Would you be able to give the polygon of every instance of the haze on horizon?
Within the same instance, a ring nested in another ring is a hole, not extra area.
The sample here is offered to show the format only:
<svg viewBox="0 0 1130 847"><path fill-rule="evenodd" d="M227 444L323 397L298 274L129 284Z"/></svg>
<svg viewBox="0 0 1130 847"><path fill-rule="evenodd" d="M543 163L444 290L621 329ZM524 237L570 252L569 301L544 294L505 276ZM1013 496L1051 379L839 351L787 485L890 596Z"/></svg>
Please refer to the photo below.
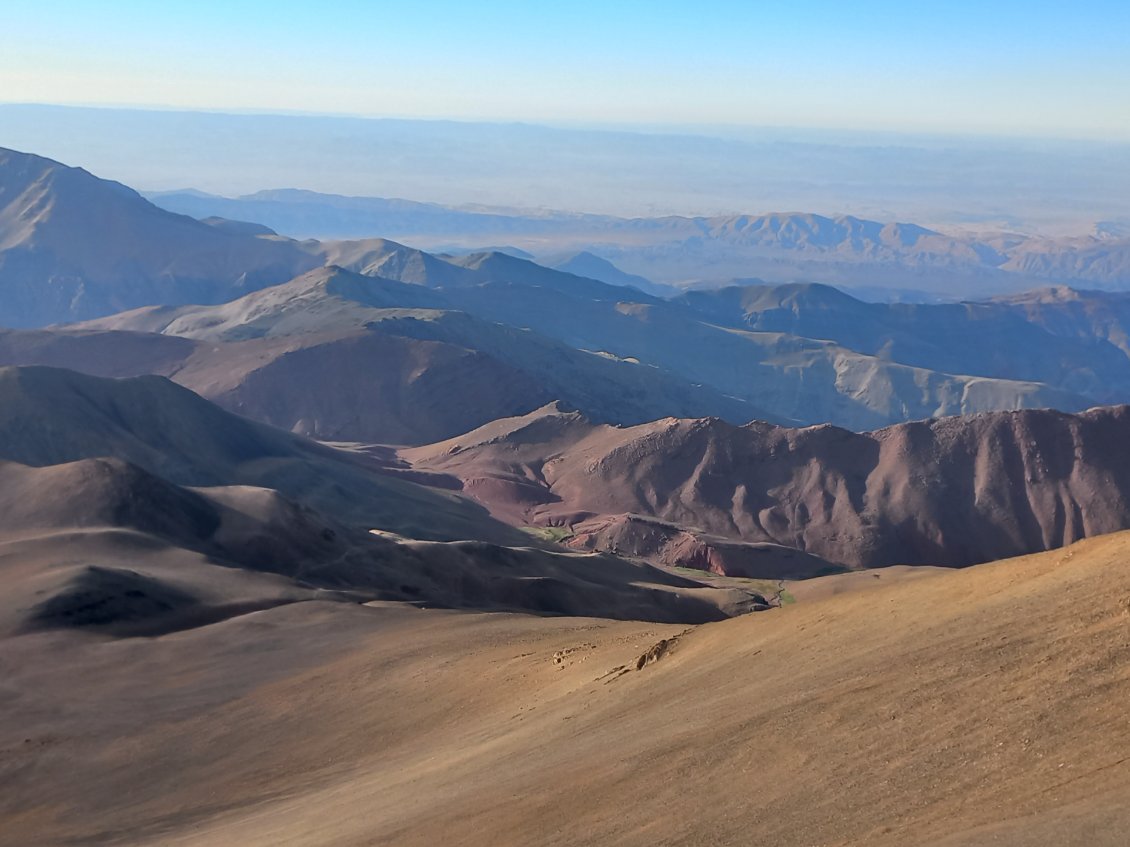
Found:
<svg viewBox="0 0 1130 847"><path fill-rule="evenodd" d="M588 1L537 6L506 0L474 5L442 0L405 5L331 0L313 13L299 2L177 2L157 4L118 0L111 10L73 0L52 0L10 8L0 38L0 101L333 114L614 125L704 126L773 126L1130 140L1130 53L1125 48L1130 6L1110 0L1074 4L1068 13L1060 4L1006 1L989 4L958 2L936 6L888 2L849 5L821 0L798 6L724 1L707 5L629 0L612 5Z"/></svg>

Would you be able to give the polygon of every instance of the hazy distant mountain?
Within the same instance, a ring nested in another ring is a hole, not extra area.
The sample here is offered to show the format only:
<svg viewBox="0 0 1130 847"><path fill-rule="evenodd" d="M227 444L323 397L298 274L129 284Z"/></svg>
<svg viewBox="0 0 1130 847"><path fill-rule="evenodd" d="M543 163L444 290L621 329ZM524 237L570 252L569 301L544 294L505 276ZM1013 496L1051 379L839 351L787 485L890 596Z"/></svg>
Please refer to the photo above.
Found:
<svg viewBox="0 0 1130 847"><path fill-rule="evenodd" d="M494 253L444 260L377 237L361 241L299 242L276 236L273 230L252 219L211 216L197 220L160 209L126 187L34 155L0 149L0 325L23 327L86 319L144 305L223 302L264 287L286 281L309 269L328 264L432 287L473 284L518 275L544 285L608 288L605 284L546 269L515 257Z"/></svg>
<svg viewBox="0 0 1130 847"><path fill-rule="evenodd" d="M187 366L176 368L176 379L220 403L274 424L321 437L420 443L439 431L450 435L493 418L527 411L558 398L604 422L636 423L673 414L713 414L739 424L754 418L811 423L830 421L860 430L908 419L1000 409L1052 406L1073 410L1091 405L1086 398L1036 382L960 375L906 365L830 342L772 332L743 332L706 321L689 309L637 293L632 300L613 296L631 291L542 268L501 254L465 257L465 268L405 248L401 256L385 241L383 267L415 280L427 280L433 262L444 281L453 273L454 285L436 290L346 272L322 270L221 306L146 309L89 322L82 329L158 332L211 342L241 342L239 349L194 352ZM467 280L504 278L513 270L535 269L525 282ZM41 343L19 342L37 355L44 355ZM52 362L84 369L79 357ZM439 376L459 362L460 378ZM428 367L411 366L428 349ZM379 354L385 364L378 369L369 363ZM32 363L34 359L14 358L9 363ZM466 350L485 358L466 359Z"/></svg>
<svg viewBox="0 0 1130 847"><path fill-rule="evenodd" d="M554 212L487 212L376 198L323 196L313 192L280 190L234 199L180 193L152 195L157 204L200 217L215 215L261 221L289 235L344 238L383 235L434 248L457 242L465 246L502 241L547 257L545 263L577 274L661 294L669 293L640 283L655 279L661 283L702 284L742 277L759 277L775 283L801 279L853 286L902 288L963 296L983 295L1032 287L1042 280L1110 289L1130 288L1130 239L1114 224L1074 237L1046 238L1004 232L949 234L910 223L886 223L845 215L831 217L808 213L696 217L622 218Z"/></svg>
<svg viewBox="0 0 1130 847"><path fill-rule="evenodd" d="M1069 289L1043 290L991 301L944 304L891 304L862 302L836 289L820 284L753 285L687 293L674 301L688 306L713 323L742 330L780 333L829 340L853 350L903 364L949 372L1045 383L1104 403L1121 402L1130 397L1130 294L1077 291Z"/></svg>
<svg viewBox="0 0 1130 847"><path fill-rule="evenodd" d="M162 208L199 218L217 215L261 222L285 234L303 238L340 239L362 239L380 235L409 239L416 235L430 239L484 235L496 236L512 231L518 234L527 234L538 227L536 219L472 208L459 208L392 198L342 196L295 189L273 189L233 198L223 197L192 190L148 193L148 198ZM571 220L581 216L550 213L541 225L550 232L555 221Z"/></svg>
<svg viewBox="0 0 1130 847"><path fill-rule="evenodd" d="M839 211L870 219L914 221L922 224L1026 231L1085 232L1096 220L1130 223L1130 145L1121 143L785 128L689 127L677 132L551 127L520 123L380 119L295 115L236 114L0 104L0 146L39 151L58 160L81 162L97 172L145 189L196 186L216 194L241 195L284 185L334 194L408 198L459 207L469 204L592 212L629 217L797 209L829 213ZM392 229L342 234L398 236ZM271 219L250 218L288 233ZM512 241L476 239L479 246Z"/></svg>
<svg viewBox="0 0 1130 847"><path fill-rule="evenodd" d="M587 251L582 251L558 256L540 257L540 263L559 270L616 285L631 286L647 293L662 297L673 296L679 293L679 289L671 286L657 284L639 275L625 273L607 260Z"/></svg>
<svg viewBox="0 0 1130 847"><path fill-rule="evenodd" d="M148 303L219 302L265 285L281 282L321 262L292 242L235 232L161 210L128 188L36 156L0 149L0 325L25 326L90 317Z"/></svg>
<svg viewBox="0 0 1130 847"><path fill-rule="evenodd" d="M788 429L755 422L740 428L715 419L665 420L630 428L595 426L579 415L550 406L523 418L497 422L442 443L401 452L416 468L459 476L465 491L511 522L565 528L579 546L612 549L715 570L761 577L811 576L825 566L872 567L900 564L964 565L1062 546L1084 537L1130 527L1130 454L1120 448L1130 436L1130 407L1120 406L1071 415L1043 410L991 414L908 423L860 435L830 426ZM782 557L780 547L800 549L807 557Z"/></svg>
<svg viewBox="0 0 1130 847"><path fill-rule="evenodd" d="M778 418L804 423L833 422L852 429L868 429L910 419L1001 409L1050 406L1076 411L1092 403L1079 395L1037 382L1002 379L991 373L974 376L923 366L911 366L877 353L859 351L833 341L782 332L743 331L689 310L684 303L656 300L640 295L632 299L588 297L569 290L500 282L443 291L446 299L457 308L486 319L529 328L577 348L606 352L620 358L633 358L764 408ZM1006 356L1025 355L1010 348Z"/></svg>

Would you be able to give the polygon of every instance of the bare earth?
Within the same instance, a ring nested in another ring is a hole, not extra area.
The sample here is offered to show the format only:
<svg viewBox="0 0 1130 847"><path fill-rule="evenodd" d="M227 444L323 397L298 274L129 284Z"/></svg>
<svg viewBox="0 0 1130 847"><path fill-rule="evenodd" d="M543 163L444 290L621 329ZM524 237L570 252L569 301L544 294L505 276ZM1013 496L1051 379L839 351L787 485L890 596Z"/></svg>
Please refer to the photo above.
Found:
<svg viewBox="0 0 1130 847"><path fill-rule="evenodd" d="M327 845L671 844L874 845L1124 845L1130 822L1130 669L1130 534L1124 533L1025 558L911 579L870 579L874 586L700 627L418 609L398 604L295 603L160 637L113 639L68 630L27 634L0 640L0 831L10 844Z"/></svg>

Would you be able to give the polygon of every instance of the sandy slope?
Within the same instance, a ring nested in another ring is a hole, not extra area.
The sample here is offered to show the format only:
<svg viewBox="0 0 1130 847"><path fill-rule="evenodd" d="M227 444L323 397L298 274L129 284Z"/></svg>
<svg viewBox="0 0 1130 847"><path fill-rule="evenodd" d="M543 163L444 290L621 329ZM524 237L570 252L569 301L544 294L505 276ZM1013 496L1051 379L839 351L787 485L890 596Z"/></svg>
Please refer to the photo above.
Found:
<svg viewBox="0 0 1130 847"><path fill-rule="evenodd" d="M564 844L982 845L1122 845L1130 822L1130 730L1123 708L1130 690L1130 534L1088 540L1061 551L858 591L698 628L420 610L389 604L372 607L298 603L155 639L100 640L43 632L0 642L5 720L0 726L0 826L13 843L435 845Z"/></svg>

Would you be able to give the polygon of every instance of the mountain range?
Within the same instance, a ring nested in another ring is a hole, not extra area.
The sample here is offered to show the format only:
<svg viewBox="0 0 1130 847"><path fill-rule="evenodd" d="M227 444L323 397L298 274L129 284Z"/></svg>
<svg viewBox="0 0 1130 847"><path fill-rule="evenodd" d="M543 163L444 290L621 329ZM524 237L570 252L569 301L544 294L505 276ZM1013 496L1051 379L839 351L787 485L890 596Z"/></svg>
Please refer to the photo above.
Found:
<svg viewBox="0 0 1130 847"><path fill-rule="evenodd" d="M56 364L110 376L161 372L239 412L320 438L420 444L448 437L498 418L527 412L560 399L597 420L631 425L667 415L839 425L863 430L917 418L1048 405L1068 411L1124 400L1129 382L1124 295L1061 289L967 303L927 305L866 303L822 285L749 285L660 297L628 284L611 284L496 251L451 255L432 254L379 238L341 242L298 242L225 220L197 221L156 208L128 189L36 157L7 153L3 184L13 186L5 210L0 287L13 290L3 321L14 327L65 321L130 305L143 308L38 335L6 337L7 364ZM615 267L578 255L559 259L560 266L614 275ZM123 258L139 238L146 242L149 264ZM121 356L110 349L145 345L153 351L145 356ZM99 234L69 240L69 228ZM154 336L143 340L122 330Z"/></svg>
<svg viewBox="0 0 1130 847"><path fill-rule="evenodd" d="M399 453L372 447L385 476L428 482L442 494L461 488L495 511L505 523L559 528L580 548L627 551L646 559L762 578L907 563L961 565L1043 549L1125 526L1118 474L1102 476L1102 461L1067 457L1048 489L1016 494L1040 476L1026 464L1032 444L1051 456L1056 441L1113 444L1122 412L976 417L977 413L1050 406L1068 412L1124 399L1130 391L1129 295L1055 288L961 304L868 303L821 284L743 285L657 297L624 273L616 285L560 269L619 272L594 256L562 256L556 269L501 251L435 255L381 238L326 243L283 239L264 227L216 218L198 221L158 209L129 189L37 157L8 153L0 165L5 193L3 256L26 268L65 262L81 278L64 312L106 309L124 294L157 303L72 325L0 333L0 364L64 366L100 376L164 375L246 417L322 440L427 446ZM733 229L747 239L788 237L799 249L842 237L838 230L745 223ZM36 302L25 318L51 310L54 275L36 287L2 265L0 283L15 286L15 304ZM263 274L298 274L278 284L243 273L204 279L176 274L218 260L235 269L269 255ZM860 228L847 235L906 246L931 236L918 228ZM128 270L149 285L124 283L122 257L140 237L151 247ZM775 480L751 501L750 482L771 457ZM353 492L353 506L373 521L383 514L370 495ZM955 423L899 424L956 413L976 415ZM897 425L860 436L836 427L789 428L827 422L858 430ZM119 446L104 454L137 465L136 456ZM468 515L452 537L477 537ZM43 465L93 458L80 454L30 462ZM343 506L314 500L313 507L339 514ZM87 232L87 240L63 238L69 228ZM970 511L942 508L942 501L963 503ZM90 296L113 291L101 308ZM173 485L202 483L191 474Z"/></svg>
<svg viewBox="0 0 1130 847"><path fill-rule="evenodd" d="M1082 538L1130 528L1130 467L1118 446L1130 435L1130 406L1107 407L1074 416L1043 409L914 422L860 434L825 425L795 429L757 422L738 427L717 419L667 419L627 429L593 424L580 415L550 405L531 415L497 422L443 443L400 451L415 469L452 475L466 492L509 523L560 528L558 535L579 548L607 550L730 575L787 578L813 576L839 569L918 565L961 566L1064 546Z"/></svg>
<svg viewBox="0 0 1130 847"><path fill-rule="evenodd" d="M328 238L361 237L377 232L433 250L496 243L509 244L553 265L581 253L594 257L570 268L613 282L619 265L636 278L664 284L720 284L730 278L758 277L772 282L817 281L872 290L884 288L923 291L947 297L1003 293L1051 283L1110 290L1130 289L1130 240L1118 230L1101 229L1069 237L1033 236L1015 232L944 232L910 223L874 221L849 215L829 216L802 212L688 217L626 218L547 211L496 211L366 197L349 197L294 190L271 190L231 199L197 192L168 192L149 195L161 207L196 217L214 216L260 222L291 236ZM595 266L601 259L617 270Z"/></svg>
<svg viewBox="0 0 1130 847"><path fill-rule="evenodd" d="M318 599L345 602L395 600L449 607L493 608L676 621L710 620L749 609L763 599L744 591L711 589L633 561L565 553L492 518L479 506L449 490L421 484L402 464L373 455L336 449L235 416L158 376L113 381L52 368L0 368L0 547L6 548L5 599L0 606L0 632L76 628L126 635L173 631L284 603Z"/></svg>
<svg viewBox="0 0 1130 847"><path fill-rule="evenodd" d="M539 250L515 246L527 215L334 198L345 222L364 212L415 226L452 226L490 249L424 250L382 237L302 242L276 233L272 220L168 212L126 187L36 156L0 153L0 411L0 841L22 844L633 844L930 845L1123 844L1127 827L1126 628L1130 602L1130 293L1054 286L1001 294L1027 278L1122 286L1118 229L1075 244L957 238L912 225L811 217L615 220L545 214ZM771 264L919 283L999 284L997 295L946 303L869 302L815 281L672 288L609 255L717 259L721 243ZM559 244L561 226L606 228L611 240L599 252ZM315 215L322 198L282 193L255 200Z"/></svg>

